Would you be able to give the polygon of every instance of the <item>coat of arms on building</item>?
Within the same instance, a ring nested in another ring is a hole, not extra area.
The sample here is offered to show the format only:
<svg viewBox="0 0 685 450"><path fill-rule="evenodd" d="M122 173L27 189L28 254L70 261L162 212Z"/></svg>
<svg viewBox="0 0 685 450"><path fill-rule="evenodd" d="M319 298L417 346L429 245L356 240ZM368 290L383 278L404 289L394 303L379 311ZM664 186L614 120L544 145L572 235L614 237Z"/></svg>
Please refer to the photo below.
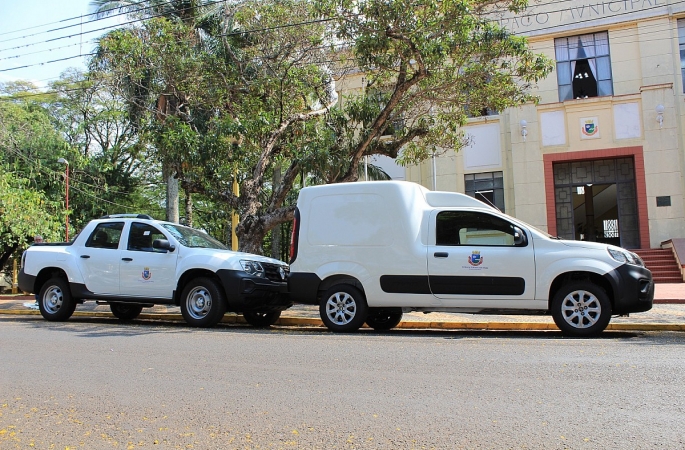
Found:
<svg viewBox="0 0 685 450"><path fill-rule="evenodd" d="M589 118L580 118L581 134L581 138L585 139L600 138L599 129L598 117L591 117Z"/></svg>

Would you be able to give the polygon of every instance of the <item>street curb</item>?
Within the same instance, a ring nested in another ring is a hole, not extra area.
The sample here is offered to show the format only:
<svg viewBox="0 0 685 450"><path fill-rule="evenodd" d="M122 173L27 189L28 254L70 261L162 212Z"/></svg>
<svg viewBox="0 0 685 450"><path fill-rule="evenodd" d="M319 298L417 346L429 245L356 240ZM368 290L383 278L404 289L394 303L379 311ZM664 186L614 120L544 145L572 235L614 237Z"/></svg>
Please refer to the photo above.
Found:
<svg viewBox="0 0 685 450"><path fill-rule="evenodd" d="M559 331L558 327L551 323L513 322L451 322L437 321L431 322L409 321L402 321L395 329L428 329L451 330L481 330L504 331L514 330L523 331ZM636 324L624 323L609 324L606 330L617 331L666 331L685 332L685 324L638 323ZM313 318L281 317L274 325L298 327L316 327L325 328L321 319ZM158 320L180 322L185 322L181 314L141 314L137 319L142 320ZM113 314L106 312L81 312L77 311L72 315L77 317L114 318ZM40 315L40 311L30 310L0 310L0 314L11 315ZM227 315L222 318L221 323L236 324L247 324L242 316Z"/></svg>

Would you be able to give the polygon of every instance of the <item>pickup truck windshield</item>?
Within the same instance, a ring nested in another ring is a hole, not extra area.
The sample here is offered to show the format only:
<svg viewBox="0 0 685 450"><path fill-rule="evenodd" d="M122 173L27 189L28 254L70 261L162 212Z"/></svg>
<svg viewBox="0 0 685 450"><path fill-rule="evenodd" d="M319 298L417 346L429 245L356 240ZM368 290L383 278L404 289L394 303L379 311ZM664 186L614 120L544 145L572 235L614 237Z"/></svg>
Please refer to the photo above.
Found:
<svg viewBox="0 0 685 450"><path fill-rule="evenodd" d="M178 225L166 223L161 225L167 230L178 240L181 245L188 247L197 248L228 249L225 245L203 232L190 228Z"/></svg>

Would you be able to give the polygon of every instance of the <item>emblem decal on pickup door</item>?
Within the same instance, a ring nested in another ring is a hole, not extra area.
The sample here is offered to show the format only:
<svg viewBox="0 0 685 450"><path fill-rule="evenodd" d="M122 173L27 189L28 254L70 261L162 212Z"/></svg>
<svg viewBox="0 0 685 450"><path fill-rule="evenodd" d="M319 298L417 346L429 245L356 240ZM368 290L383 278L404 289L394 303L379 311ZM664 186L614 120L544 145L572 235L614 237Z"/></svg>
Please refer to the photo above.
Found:
<svg viewBox="0 0 685 450"><path fill-rule="evenodd" d="M483 262L484 258L480 255L480 251L473 251L471 256L468 257L468 261L471 266L480 266Z"/></svg>
<svg viewBox="0 0 685 450"><path fill-rule="evenodd" d="M151 279L152 275L150 270L149 267L145 267L142 273L142 279L146 281Z"/></svg>

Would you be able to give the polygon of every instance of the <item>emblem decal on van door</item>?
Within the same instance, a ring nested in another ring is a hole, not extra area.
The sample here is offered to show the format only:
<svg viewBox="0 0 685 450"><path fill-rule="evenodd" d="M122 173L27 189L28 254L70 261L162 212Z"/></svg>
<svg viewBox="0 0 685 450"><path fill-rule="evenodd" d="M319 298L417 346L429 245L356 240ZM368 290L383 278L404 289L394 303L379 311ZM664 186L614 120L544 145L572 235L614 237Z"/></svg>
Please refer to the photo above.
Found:
<svg viewBox="0 0 685 450"><path fill-rule="evenodd" d="M480 266L483 262L484 258L480 255L480 251L473 251L471 256L468 257L468 261L471 266Z"/></svg>
<svg viewBox="0 0 685 450"><path fill-rule="evenodd" d="M149 267L145 267L142 273L142 277L144 281L150 280L152 275L150 270Z"/></svg>

